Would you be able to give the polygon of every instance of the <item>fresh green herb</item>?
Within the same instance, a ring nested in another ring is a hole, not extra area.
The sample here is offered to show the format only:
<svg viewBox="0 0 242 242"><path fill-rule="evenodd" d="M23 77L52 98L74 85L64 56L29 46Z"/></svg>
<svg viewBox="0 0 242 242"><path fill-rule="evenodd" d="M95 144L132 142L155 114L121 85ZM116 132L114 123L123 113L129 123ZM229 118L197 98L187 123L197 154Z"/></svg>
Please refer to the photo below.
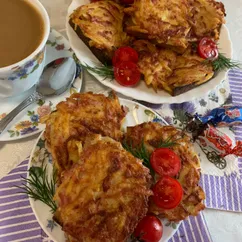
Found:
<svg viewBox="0 0 242 242"><path fill-rule="evenodd" d="M144 165L152 171L154 171L153 170L150 163L150 155L147 150L144 144L144 141L142 141L141 145L138 147L134 148L131 142L129 145L126 140L122 143L124 149L125 149L129 152L135 157L141 160L143 160L143 165Z"/></svg>
<svg viewBox="0 0 242 242"><path fill-rule="evenodd" d="M229 58L225 57L223 54L219 53L218 58L216 60L212 61L212 63L214 71L218 71L226 69L239 68L241 68L241 63L234 61Z"/></svg>
<svg viewBox="0 0 242 242"><path fill-rule="evenodd" d="M87 64L81 66L83 67L83 68L92 72L99 75L99 76L104 77L104 79L108 78L112 79L114 78L114 74L113 67L105 65L104 65L100 67L92 67Z"/></svg>
<svg viewBox="0 0 242 242"><path fill-rule="evenodd" d="M124 149L131 153L133 156L141 160L143 160L143 165L150 169L151 175L154 176L154 171L150 163L150 155L145 146L144 141L142 141L141 145L138 147L133 147L132 143L127 143L126 139L122 144ZM171 137L164 141L161 140L157 148L169 148L179 144L177 143L175 142L181 138L174 140L176 141L171 141L172 137Z"/></svg>
<svg viewBox="0 0 242 242"><path fill-rule="evenodd" d="M56 211L57 207L57 206L53 199L55 191L56 181L56 172L53 173L53 176L49 181L48 176L46 166L44 167L31 167L29 170L29 178L25 178L23 177L21 178L25 181L22 184L22 186L16 186L24 191L23 192L21 192L26 194L30 197L36 200L40 200L41 201L50 207L52 212L54 213Z"/></svg>
<svg viewBox="0 0 242 242"><path fill-rule="evenodd" d="M177 145L179 144L175 142L177 141L181 138L175 140L175 141L170 140L173 138L171 137L166 140L164 141L161 140L158 146L158 148L168 148L172 147L176 145Z"/></svg>

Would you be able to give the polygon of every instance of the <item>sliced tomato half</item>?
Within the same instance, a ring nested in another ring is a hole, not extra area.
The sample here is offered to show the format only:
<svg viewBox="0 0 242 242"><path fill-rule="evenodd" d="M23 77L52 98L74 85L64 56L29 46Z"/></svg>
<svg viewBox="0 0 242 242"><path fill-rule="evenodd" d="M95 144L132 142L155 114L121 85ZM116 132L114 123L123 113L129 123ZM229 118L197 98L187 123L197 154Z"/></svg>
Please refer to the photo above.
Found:
<svg viewBox="0 0 242 242"><path fill-rule="evenodd" d="M154 203L159 207L165 209L170 209L174 208L179 205L182 199L183 194L183 190L181 184L175 179L168 176L163 176L154 186L152 190L153 190L154 194L153 199Z"/></svg>
<svg viewBox="0 0 242 242"><path fill-rule="evenodd" d="M118 63L122 62L126 62L128 61L136 63L138 62L138 53L132 48L128 46L123 46L125 47L121 47L115 51L112 61L113 66L116 66Z"/></svg>
<svg viewBox="0 0 242 242"><path fill-rule="evenodd" d="M151 155L150 161L151 165L155 172L159 174L160 175L164 175L173 176L177 175L180 170L181 166L181 161L179 157L171 149L167 148L157 148L159 149L155 149Z"/></svg>
<svg viewBox="0 0 242 242"><path fill-rule="evenodd" d="M140 80L140 72L137 65L135 63L128 61L126 62L121 62L117 64L114 68L114 75L116 80L120 85L125 86L133 86L137 84Z"/></svg>
<svg viewBox="0 0 242 242"><path fill-rule="evenodd" d="M200 56L201 57L205 59L214 60L218 58L218 49L216 43L210 38L204 37L199 41L198 48L198 52Z"/></svg>

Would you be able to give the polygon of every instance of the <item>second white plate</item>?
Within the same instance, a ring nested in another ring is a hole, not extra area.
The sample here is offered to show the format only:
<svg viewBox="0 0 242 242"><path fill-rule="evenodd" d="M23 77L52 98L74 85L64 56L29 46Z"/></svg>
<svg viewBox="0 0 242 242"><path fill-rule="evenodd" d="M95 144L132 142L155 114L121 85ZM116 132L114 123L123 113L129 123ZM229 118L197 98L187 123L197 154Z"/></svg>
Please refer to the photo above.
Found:
<svg viewBox="0 0 242 242"><path fill-rule="evenodd" d="M215 88L226 76L227 71L225 70L219 72L216 76L206 83L185 93L179 95L174 97L168 94L167 92L160 90L156 92L151 88L147 87L144 81L141 81L138 86L134 87L125 87L120 85L114 80L107 79L103 80L103 78L95 74L94 77L103 84L122 94L135 99L144 101L152 103L180 103L194 99L203 96L207 93ZM71 47L73 49L77 56L83 64L87 64L94 67L93 63L100 65L100 63L87 46L82 41L77 35L68 23L70 14L78 7L89 3L89 0L73 0L69 7L67 16L66 21L66 28ZM221 29L220 39L218 43L219 48L220 52L224 54L231 59L232 55L232 45L228 29L224 24Z"/></svg>

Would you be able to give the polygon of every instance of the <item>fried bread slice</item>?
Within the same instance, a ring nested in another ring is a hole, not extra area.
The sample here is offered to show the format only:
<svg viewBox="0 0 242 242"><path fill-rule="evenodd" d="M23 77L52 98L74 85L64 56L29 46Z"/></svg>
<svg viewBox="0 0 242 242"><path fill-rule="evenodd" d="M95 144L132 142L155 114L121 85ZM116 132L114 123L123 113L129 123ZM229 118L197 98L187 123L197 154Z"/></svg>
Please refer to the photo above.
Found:
<svg viewBox="0 0 242 242"><path fill-rule="evenodd" d="M171 221L179 221L183 220L190 215L196 216L199 212L205 208L204 204L201 202L205 199L205 195L201 187L198 185L200 177L200 162L198 156L195 151L189 137L181 131L172 126L162 126L161 124L149 122L150 123L143 123L139 125L132 127L127 127L126 142L130 143L134 148L140 146L143 142L150 155L156 147L157 148L160 142L164 142L168 140L177 144L171 147L170 147L180 158L182 163L180 171L176 178L182 186L183 190L183 198L180 204L176 207L172 209L162 209L156 206L154 202L150 198L150 204L149 211L167 219Z"/></svg>
<svg viewBox="0 0 242 242"><path fill-rule="evenodd" d="M87 242L109 242L126 241L133 232L138 223L146 214L148 210L148 204L149 196L153 194L150 189L151 183L151 177L147 168L142 165L142 161L134 157L124 149L121 144L108 137L103 137L99 136L93 142L83 146L83 150L80 156L79 162L73 166L70 170L64 172L63 177L62 184L58 187L54 198L58 205L54 218L62 227L64 231L70 236L70 241Z"/></svg>
<svg viewBox="0 0 242 242"><path fill-rule="evenodd" d="M214 73L213 68L211 63L203 61L205 59L200 58L196 52L193 52L192 48L188 48L182 55L170 49L159 48L149 42L145 40L138 40L133 43L133 47L137 50L139 54L139 58L138 65L140 72L143 74L146 84L153 87L155 91L163 89L169 93L173 96L175 96L194 88L208 81L213 77Z"/></svg>
<svg viewBox="0 0 242 242"><path fill-rule="evenodd" d="M121 128L121 122L125 116L125 112L119 102L118 98L114 92L108 97L101 94L95 94L88 92L90 93L76 93L72 95L64 101L59 103L56 107L56 111L51 113L45 121L46 125L45 136L48 146L53 158L54 165L60 177L61 172L71 167L75 162L79 160L79 154L82 150L83 143L90 135L99 134L110 137L116 140L121 140L123 135Z"/></svg>
<svg viewBox="0 0 242 242"><path fill-rule="evenodd" d="M114 53L115 49L129 44L129 38L123 30L123 19L124 15L122 6L118 4L113 1L98 1L84 5L83 5L76 9L70 17L69 23L74 30L82 41L86 44L96 57L103 63L110 63L112 57Z"/></svg>
<svg viewBox="0 0 242 242"><path fill-rule="evenodd" d="M190 30L190 26L188 22L189 14L188 8L188 4L187 0L135 0L132 5L124 9L124 11L128 16L127 20L125 20L125 31L129 34L138 38L145 39L149 40L156 44L167 44L167 45L179 47L185 50L187 48L188 44L186 37Z"/></svg>
<svg viewBox="0 0 242 242"><path fill-rule="evenodd" d="M191 15L189 19L189 23L192 27L191 32L191 36L194 40L198 40L204 37L210 37L214 39L214 40L218 40L220 36L220 29L222 24L225 23L225 9L223 3L219 2L217 2L214 0L188 0L190 13Z"/></svg>

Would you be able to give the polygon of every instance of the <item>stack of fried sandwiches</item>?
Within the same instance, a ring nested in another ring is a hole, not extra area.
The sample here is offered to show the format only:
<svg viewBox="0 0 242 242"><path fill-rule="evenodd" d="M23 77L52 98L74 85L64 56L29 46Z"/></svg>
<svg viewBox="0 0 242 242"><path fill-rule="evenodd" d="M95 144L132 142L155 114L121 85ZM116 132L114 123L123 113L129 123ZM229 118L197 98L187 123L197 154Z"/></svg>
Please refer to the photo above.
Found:
<svg viewBox="0 0 242 242"><path fill-rule="evenodd" d="M198 54L194 47L198 41L204 37L212 38L216 42L219 40L221 27L225 20L225 10L223 4L214 0L134 0L134 4L126 5L122 4L121 1L101 0L81 6L74 11L70 18L69 23L80 38L90 49L97 58L104 64L110 64L115 50L122 46L131 46L138 52L139 56L138 66L144 80L148 87L152 87L155 91L159 90L163 90L174 96L178 95L194 88L210 80L214 75L214 71L211 63L205 62Z"/></svg>
<svg viewBox="0 0 242 242"><path fill-rule="evenodd" d="M204 194L198 183L200 176L199 160L187 136L183 136L178 145L173 148L174 152L181 157L182 167L177 178L183 187L184 193L183 199L179 206L170 210L159 209L152 201L152 179L149 169L144 166L141 161L124 149L121 143L124 138L136 147L143 139L146 148L150 154L156 147L158 140L165 140L172 135L176 141L182 132L171 126L163 126L158 123L145 123L132 127L128 127L126 135L121 129L126 113L126 108L122 107L116 95L113 91L108 97L101 94L85 93L76 93L57 105L56 110L49 115L45 121L46 125L45 136L48 148L52 154L54 167L57 173L58 185L54 198L58 207L53 219L61 226L67 237L69 242L108 242L127 241L142 218L149 212L154 213L162 218L177 222L184 219L190 215L197 215L200 210L204 209L202 202Z"/></svg>

